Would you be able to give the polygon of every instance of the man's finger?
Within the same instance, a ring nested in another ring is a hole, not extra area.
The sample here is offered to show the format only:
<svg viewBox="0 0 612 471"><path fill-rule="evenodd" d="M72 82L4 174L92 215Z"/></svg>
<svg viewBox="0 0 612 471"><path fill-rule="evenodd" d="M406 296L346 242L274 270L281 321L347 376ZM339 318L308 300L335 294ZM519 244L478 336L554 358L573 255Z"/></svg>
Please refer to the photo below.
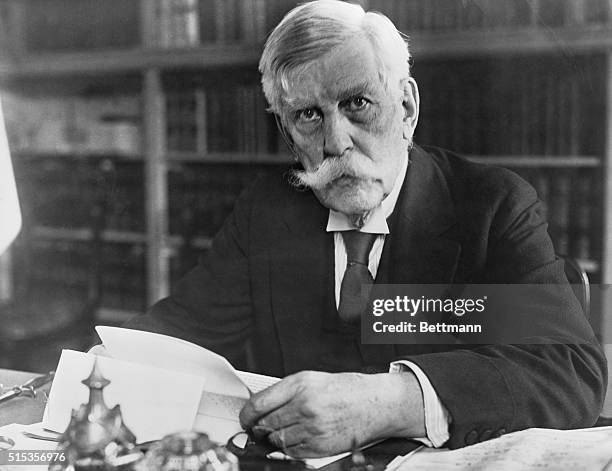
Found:
<svg viewBox="0 0 612 471"><path fill-rule="evenodd" d="M289 402L268 414L261 417L253 427L260 427L269 431L279 430L301 422L302 418L302 415L296 407L293 407L293 403Z"/></svg>
<svg viewBox="0 0 612 471"><path fill-rule="evenodd" d="M239 416L241 425L244 429L248 429L254 425L262 417L281 407L293 399L296 393L296 384L290 377L284 379L268 388L252 396L242 409Z"/></svg>
<svg viewBox="0 0 612 471"><path fill-rule="evenodd" d="M276 430L268 435L269 441L280 449L285 452L289 449L303 443L308 437L308 433L302 425L298 424L294 424L286 428Z"/></svg>

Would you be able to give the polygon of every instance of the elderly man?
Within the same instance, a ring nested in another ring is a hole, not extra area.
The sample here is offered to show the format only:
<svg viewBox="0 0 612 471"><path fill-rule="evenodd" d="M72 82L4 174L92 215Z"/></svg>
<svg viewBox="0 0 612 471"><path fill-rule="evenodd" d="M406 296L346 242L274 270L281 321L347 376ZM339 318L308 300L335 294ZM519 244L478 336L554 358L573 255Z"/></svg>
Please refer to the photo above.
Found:
<svg viewBox="0 0 612 471"><path fill-rule="evenodd" d="M606 379L605 359L574 298L560 296L548 309L564 313L554 331L563 342L525 345L364 345L353 326L363 308L353 288L374 278L376 283L567 283L546 231L541 205L531 187L510 171L473 164L440 149L423 150L411 142L420 111L417 82L410 76L408 45L386 17L337 0L319 0L294 8L269 36L259 65L265 94L299 165L288 180L286 172L255 183L238 199L234 211L216 237L208 258L177 284L171 296L155 305L147 315L134 319L128 326L176 335L201 344L233 360L240 357L249 341L258 372L285 377L278 384L252 397L240 414L244 426L263 433L293 456L325 456L385 437L416 438L431 446L459 447L532 426L566 428L592 425L600 411ZM533 312L534 323L544 314Z"/></svg>

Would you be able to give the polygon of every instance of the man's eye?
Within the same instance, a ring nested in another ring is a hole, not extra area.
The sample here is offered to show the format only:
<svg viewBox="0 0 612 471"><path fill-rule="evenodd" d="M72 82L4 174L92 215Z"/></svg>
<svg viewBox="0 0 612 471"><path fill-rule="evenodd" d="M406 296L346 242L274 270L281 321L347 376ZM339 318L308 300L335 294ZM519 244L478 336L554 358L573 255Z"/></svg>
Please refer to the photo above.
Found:
<svg viewBox="0 0 612 471"><path fill-rule="evenodd" d="M354 97L347 101L347 107L348 107L350 111L361 111L366 109L370 103L370 101L364 97L360 96L356 96L358 97Z"/></svg>
<svg viewBox="0 0 612 471"><path fill-rule="evenodd" d="M320 118L320 114L316 109L311 108L307 109L301 110L296 113L297 120L303 123L311 123L316 121Z"/></svg>

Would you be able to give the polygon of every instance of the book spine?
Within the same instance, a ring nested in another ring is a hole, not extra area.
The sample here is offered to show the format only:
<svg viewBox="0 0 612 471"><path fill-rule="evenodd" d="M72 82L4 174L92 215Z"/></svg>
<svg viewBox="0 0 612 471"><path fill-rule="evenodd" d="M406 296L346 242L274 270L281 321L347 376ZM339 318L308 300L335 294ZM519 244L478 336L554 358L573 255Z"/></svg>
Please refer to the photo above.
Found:
<svg viewBox="0 0 612 471"><path fill-rule="evenodd" d="M585 173L581 173L577 178L575 182L576 199L574 219L575 223L573 246L572 254L576 259L588 260L593 258L592 242L591 238L594 231L592 226L593 212L592 190L593 184L591 176Z"/></svg>
<svg viewBox="0 0 612 471"><path fill-rule="evenodd" d="M239 19L237 1L239 0L225 0L224 5L225 38L225 42L230 43L236 42L239 38L238 34L239 32Z"/></svg>
<svg viewBox="0 0 612 471"><path fill-rule="evenodd" d="M544 155L554 155L555 153L556 136L555 132L556 126L556 122L560 117L556 112L555 79L550 73L546 73L544 80L544 88L543 92L545 97L545 116L543 133Z"/></svg>
<svg viewBox="0 0 612 471"><path fill-rule="evenodd" d="M242 41L248 44L257 41L257 35L255 23L256 14L255 13L255 4L254 0L242 0L239 6L240 15L240 23L241 31L239 35L241 40Z"/></svg>
<svg viewBox="0 0 612 471"><path fill-rule="evenodd" d="M414 0L406 0L399 2L400 1L395 1L393 17L390 18L398 30L408 35L412 34L415 29L412 24L413 17L411 11L414 6Z"/></svg>
<svg viewBox="0 0 612 471"><path fill-rule="evenodd" d="M267 9L267 2L264 0L253 0L254 6L254 38L255 42L259 43L263 43L267 37L268 33L266 24L268 12Z"/></svg>
<svg viewBox="0 0 612 471"><path fill-rule="evenodd" d="M580 132L579 123L582 123L581 108L581 93L579 84L576 81L576 77L572 75L568 80L569 96L568 103L567 116L568 128L567 132L569 141L568 146L570 155L578 155L580 152Z"/></svg>
<svg viewBox="0 0 612 471"><path fill-rule="evenodd" d="M203 44L214 43L218 35L217 28L217 6L216 4L217 0L199 0L198 7L198 13L200 37L200 43Z"/></svg>
<svg viewBox="0 0 612 471"><path fill-rule="evenodd" d="M226 4L225 0L214 0L214 9L215 31L215 41L222 44L228 42L228 28L226 14Z"/></svg>
<svg viewBox="0 0 612 471"><path fill-rule="evenodd" d="M199 154L204 154L208 153L207 115L207 107L206 92L204 88L198 88L195 93L196 107L196 114L195 118L196 122L196 128L197 140L196 149Z"/></svg>
<svg viewBox="0 0 612 471"><path fill-rule="evenodd" d="M256 124L256 152L259 154L266 154L271 153L269 142L270 138L270 123L268 114L266 111L266 102L262 92L260 91L258 86L253 90L254 94L254 102L255 104L254 117Z"/></svg>
<svg viewBox="0 0 612 471"><path fill-rule="evenodd" d="M566 18L565 23L569 26L579 26L585 24L585 0L572 0L567 3L566 8Z"/></svg>
<svg viewBox="0 0 612 471"><path fill-rule="evenodd" d="M571 187L571 179L569 175L566 171L559 171L552 182L550 210L550 221L551 227L550 232L556 252L563 255L570 254L570 209Z"/></svg>

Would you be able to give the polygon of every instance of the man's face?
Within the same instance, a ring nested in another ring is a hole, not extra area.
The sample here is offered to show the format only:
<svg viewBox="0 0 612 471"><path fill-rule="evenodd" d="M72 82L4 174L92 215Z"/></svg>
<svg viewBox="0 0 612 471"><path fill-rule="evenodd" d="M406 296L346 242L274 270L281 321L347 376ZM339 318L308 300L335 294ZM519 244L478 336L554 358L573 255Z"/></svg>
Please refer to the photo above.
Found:
<svg viewBox="0 0 612 471"><path fill-rule="evenodd" d="M418 93L413 79L390 79L387 88L381 81L379 69L369 40L359 38L337 48L306 67L305 73L290 75L290 87L285 97L283 121L294 143L300 160L306 171L304 182L311 187L323 205L349 215L360 215L375 208L392 189L411 140L418 114Z"/></svg>

